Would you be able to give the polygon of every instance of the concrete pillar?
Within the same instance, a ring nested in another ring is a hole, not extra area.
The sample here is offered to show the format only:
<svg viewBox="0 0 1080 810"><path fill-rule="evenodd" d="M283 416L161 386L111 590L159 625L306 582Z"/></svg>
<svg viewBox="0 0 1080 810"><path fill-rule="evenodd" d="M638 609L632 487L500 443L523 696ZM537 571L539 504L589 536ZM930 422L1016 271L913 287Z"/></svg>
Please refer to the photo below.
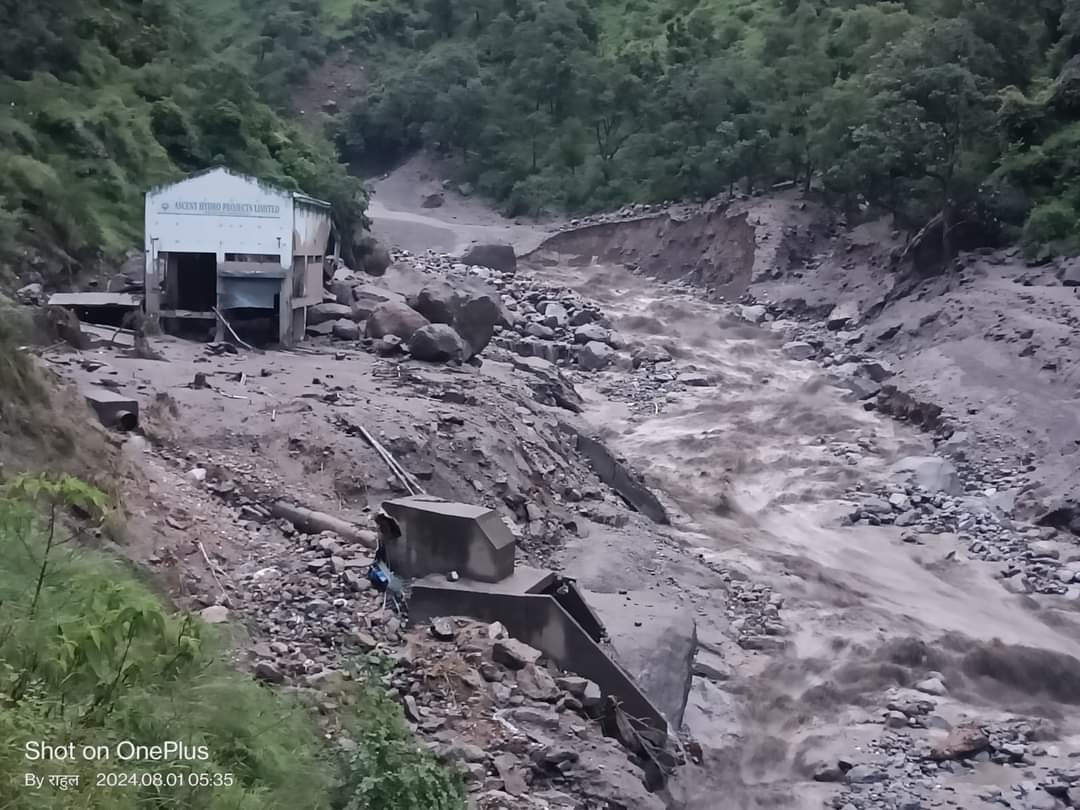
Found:
<svg viewBox="0 0 1080 810"><path fill-rule="evenodd" d="M279 296L278 321L279 343L283 346L291 345L293 337L292 332L292 280L289 273L282 281Z"/></svg>
<svg viewBox="0 0 1080 810"><path fill-rule="evenodd" d="M157 252L155 240L150 240L151 247L147 250L144 266L144 307L148 316L156 317L160 310L161 304L161 282L163 275L162 257Z"/></svg>
<svg viewBox="0 0 1080 810"><path fill-rule="evenodd" d="M215 306L221 312L221 307L222 297L224 292L222 278L220 274L221 268L225 260L225 255L224 251L220 250L216 254L216 266L215 270L216 286ZM220 318L215 318L215 342L223 342L225 338L224 326Z"/></svg>

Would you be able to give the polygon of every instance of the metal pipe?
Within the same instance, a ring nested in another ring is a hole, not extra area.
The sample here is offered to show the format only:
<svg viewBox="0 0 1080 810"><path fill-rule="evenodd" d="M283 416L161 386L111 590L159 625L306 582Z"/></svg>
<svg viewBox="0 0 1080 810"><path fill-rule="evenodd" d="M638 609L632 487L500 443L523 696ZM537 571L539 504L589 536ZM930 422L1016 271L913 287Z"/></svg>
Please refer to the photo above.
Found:
<svg viewBox="0 0 1080 810"><path fill-rule="evenodd" d="M124 410L116 411L114 419L114 426L120 430L126 432L132 431L138 427L138 416L133 412Z"/></svg>

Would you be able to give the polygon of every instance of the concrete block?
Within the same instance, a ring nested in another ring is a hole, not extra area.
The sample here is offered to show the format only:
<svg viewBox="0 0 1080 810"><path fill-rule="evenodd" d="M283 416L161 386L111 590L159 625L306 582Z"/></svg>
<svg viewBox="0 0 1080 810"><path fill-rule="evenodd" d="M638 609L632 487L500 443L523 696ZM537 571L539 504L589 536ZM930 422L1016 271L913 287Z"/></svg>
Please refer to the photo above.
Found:
<svg viewBox="0 0 1080 810"><path fill-rule="evenodd" d="M100 388L89 388L84 391L85 399L95 412L102 424L107 427L123 430L131 430L138 427L139 409L137 400Z"/></svg>
<svg viewBox="0 0 1080 810"><path fill-rule="evenodd" d="M384 537L388 563L393 570L406 577L419 577L456 571L462 577L484 582L497 582L513 575L516 546L516 541L509 529L493 510L478 506L442 501L425 496L412 496L385 502L382 509L397 523L398 536Z"/></svg>

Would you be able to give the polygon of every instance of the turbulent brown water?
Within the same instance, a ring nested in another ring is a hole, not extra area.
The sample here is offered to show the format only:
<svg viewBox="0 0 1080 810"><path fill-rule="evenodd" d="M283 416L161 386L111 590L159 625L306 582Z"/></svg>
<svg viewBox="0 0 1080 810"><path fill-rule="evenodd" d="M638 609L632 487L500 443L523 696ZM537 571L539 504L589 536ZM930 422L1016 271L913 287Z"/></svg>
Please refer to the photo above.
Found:
<svg viewBox="0 0 1080 810"><path fill-rule="evenodd" d="M690 608L697 621L698 660L721 675L694 678L684 721L705 752L702 765L683 767L671 789L670 806L690 810L823 807L837 787L809 780L815 767L839 760L864 761L883 730L881 719L888 694L938 671L950 686L933 711L945 723L1003 720L1011 715L1042 719L1063 763L1080 748L1080 637L1075 606L1066 600L1052 603L1010 593L995 576L1000 566L967 559L964 541L952 534L926 535L923 544L902 543L900 528L851 525L844 519L858 500L851 490L876 491L897 458L934 452L928 437L848 400L818 364L786 358L781 324L753 327L699 292L630 273L619 262L635 254L660 278L687 277L732 296L776 257L781 240L762 238L746 218L729 225L705 215L702 234L680 224L644 222L561 235L522 262L522 273L597 301L626 340L664 345L679 368L712 376L716 384L656 398L632 391L637 376L611 369L578 382L588 419L613 447L641 470L675 516L673 528L646 536L594 535L567 549L566 570L595 592L643 594ZM459 247L463 240L515 241L530 250L544 237L472 210L420 211L423 173L390 177L381 186L375 229L411 251ZM743 649L735 641L731 580L766 586L782 602L785 648L766 652ZM985 807L979 795L1017 782L1020 770L988 764L926 779L934 805ZM882 236L873 234L833 265L822 265L819 297L857 277L850 257L868 254L858 269L866 291L892 283L869 257ZM810 213L791 205L775 212L785 226L813 229Z"/></svg>
<svg viewBox="0 0 1080 810"><path fill-rule="evenodd" d="M720 583L699 572L684 572L679 586L695 595L699 637L705 650L719 652L733 677L721 685L696 678L685 718L692 733L708 750L704 768L680 780L678 803L683 807L819 808L829 789L807 780L814 765L852 754L880 733L881 694L890 687L912 684L931 670L945 674L953 688L940 713L956 718L976 709L991 717L1006 711L1030 712L1060 720L1066 737L1072 732L1069 705L1080 702L1080 649L1075 626L1002 589L992 565L963 560L963 545L952 535L931 536L925 545L902 544L898 528L845 525L853 501L844 494L857 483L870 489L899 457L933 453L925 436L846 400L815 364L785 358L779 332L749 325L687 291L642 278L618 267L542 252L529 267L540 278L601 302L617 330L628 339L659 343L671 353L678 367L711 375L717 384L668 397L641 413L603 390L617 372L601 375L592 389L581 387L590 420L681 512L671 539L686 560L700 559L770 585L782 598L789 645L782 654L749 653L730 643L728 615ZM976 806L977 781L957 787L959 806ZM715 790L723 788L727 801L717 805ZM608 559L613 570L623 561Z"/></svg>

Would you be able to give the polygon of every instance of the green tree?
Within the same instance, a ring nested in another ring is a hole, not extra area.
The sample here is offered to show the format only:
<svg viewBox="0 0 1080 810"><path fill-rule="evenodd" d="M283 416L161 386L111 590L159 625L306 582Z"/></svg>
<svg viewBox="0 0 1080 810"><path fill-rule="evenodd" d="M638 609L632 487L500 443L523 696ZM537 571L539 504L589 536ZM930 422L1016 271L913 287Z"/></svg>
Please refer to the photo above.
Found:
<svg viewBox="0 0 1080 810"><path fill-rule="evenodd" d="M854 160L874 197L913 222L937 210L942 218L942 248L945 256L952 255L952 233L959 208L970 199L990 166L984 155L994 120L991 76L998 67L997 55L965 20L943 20L912 30L887 51L865 80L872 99L869 117L853 132Z"/></svg>

